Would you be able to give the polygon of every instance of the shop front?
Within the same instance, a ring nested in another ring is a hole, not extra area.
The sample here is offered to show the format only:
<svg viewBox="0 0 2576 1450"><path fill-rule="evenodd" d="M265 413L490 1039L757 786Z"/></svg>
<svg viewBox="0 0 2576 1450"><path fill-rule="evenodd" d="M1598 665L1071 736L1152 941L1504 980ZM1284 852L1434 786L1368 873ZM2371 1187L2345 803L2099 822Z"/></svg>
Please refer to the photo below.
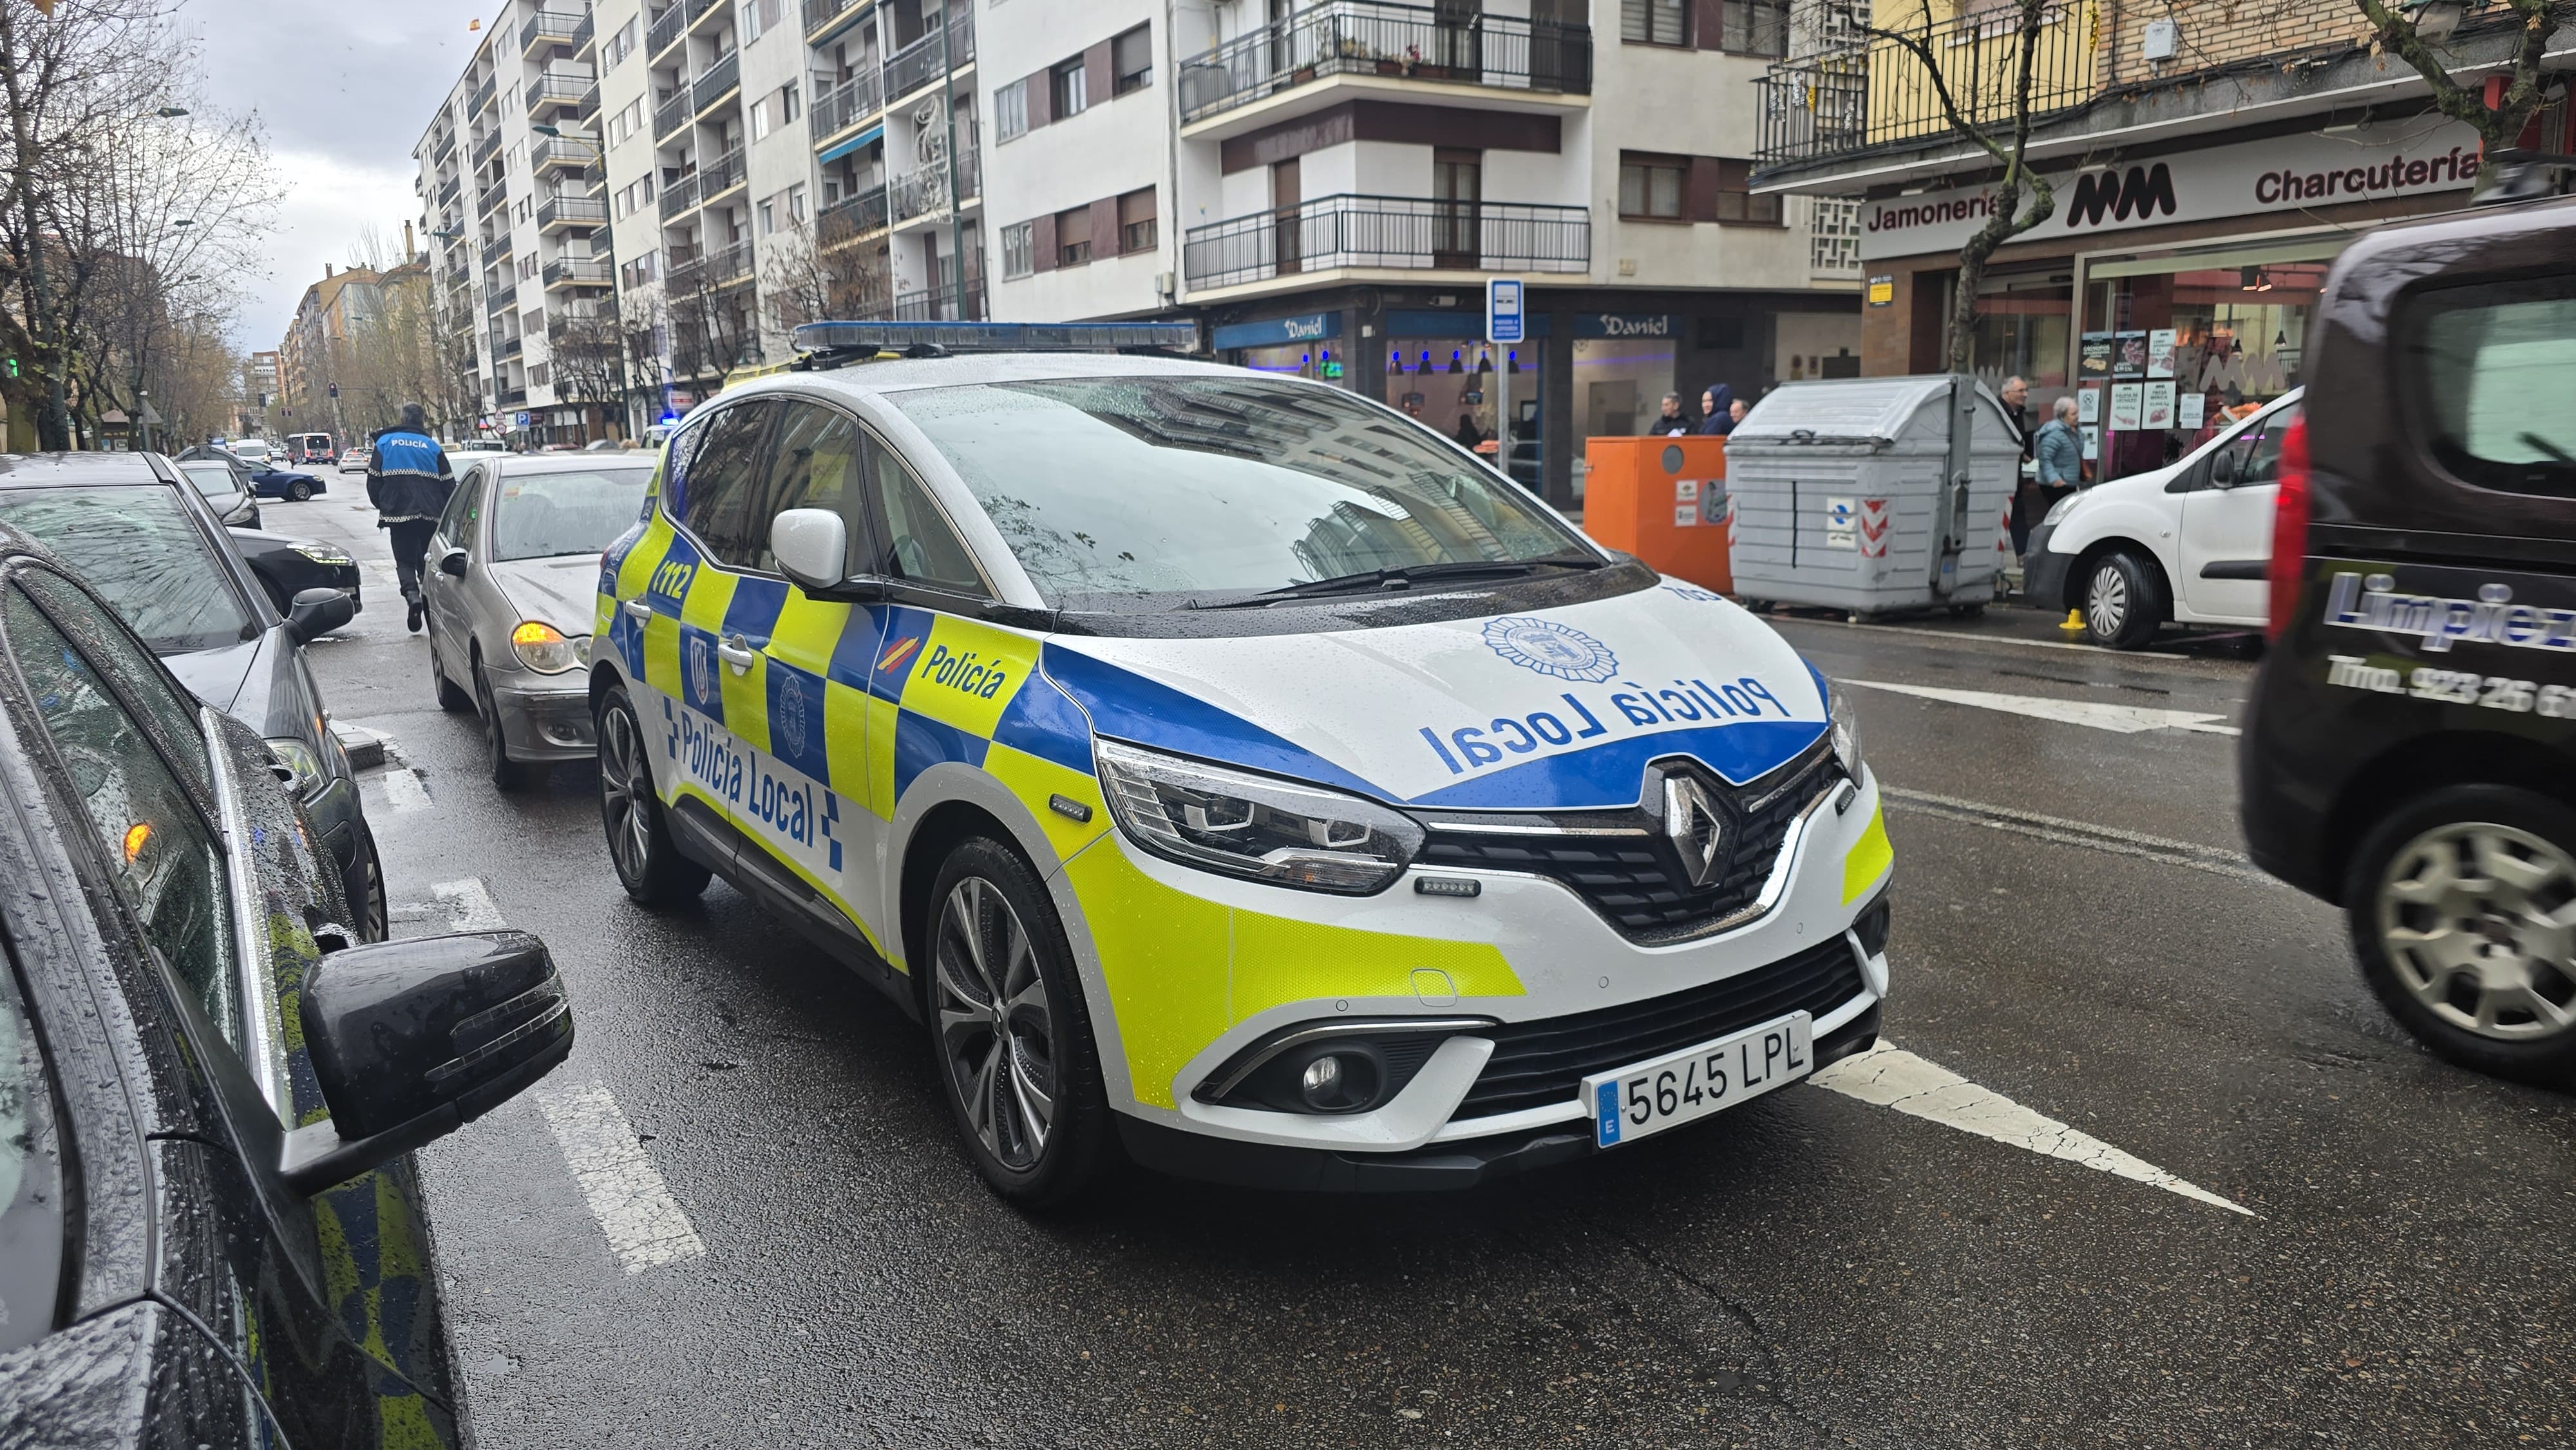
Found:
<svg viewBox="0 0 2576 1450"><path fill-rule="evenodd" d="M2332 260L2361 227L2463 205L2477 166L2477 137L2466 125L2429 115L2121 161L2054 177L2058 213L2029 238L1999 251L1981 280L1974 336L1974 371L1993 388L2015 375L2030 383L2032 424L2046 420L2057 397L2073 396L2094 477L2105 480L2161 467L2302 382L2315 305ZM1991 191L1959 189L1877 199L1862 208L1862 251L1869 282L1862 323L1864 371L1878 375L1942 371L1957 282L1957 249L1986 217Z"/></svg>
<svg viewBox="0 0 2576 1450"><path fill-rule="evenodd" d="M1254 370L1348 384L1348 359L1341 342L1343 316L1339 310L1315 312L1216 326L1210 338L1219 360Z"/></svg>

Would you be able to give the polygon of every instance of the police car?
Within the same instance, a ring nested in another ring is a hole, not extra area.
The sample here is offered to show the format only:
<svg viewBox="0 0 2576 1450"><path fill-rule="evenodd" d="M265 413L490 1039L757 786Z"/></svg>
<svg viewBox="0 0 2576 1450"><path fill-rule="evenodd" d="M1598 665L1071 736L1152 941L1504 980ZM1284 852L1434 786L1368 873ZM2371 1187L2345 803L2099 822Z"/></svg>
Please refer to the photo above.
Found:
<svg viewBox="0 0 2576 1450"><path fill-rule="evenodd" d="M1617 1147L1760 1095L1874 1043L1884 993L1890 849L1849 711L1786 642L1733 603L1600 548L1485 463L1412 420L1334 387L1143 353L1191 343L1189 327L815 324L798 331L805 363L713 398L673 437L643 520L604 555L592 663L604 823L622 884L648 908L684 901L722 874L923 1021L956 1124L983 1176L1010 1199L1041 1205L1080 1191L1118 1152L1167 1171L1250 1184L1348 1189L1442 1187Z"/></svg>

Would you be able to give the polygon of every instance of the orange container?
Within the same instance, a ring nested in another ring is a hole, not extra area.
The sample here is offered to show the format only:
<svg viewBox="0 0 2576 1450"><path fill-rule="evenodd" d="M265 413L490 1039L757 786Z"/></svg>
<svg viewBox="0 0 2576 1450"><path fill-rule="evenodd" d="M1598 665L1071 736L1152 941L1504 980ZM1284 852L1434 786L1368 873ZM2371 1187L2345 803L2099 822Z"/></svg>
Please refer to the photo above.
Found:
<svg viewBox="0 0 2576 1450"><path fill-rule="evenodd" d="M1729 543L1733 520L1726 493L1725 438L1718 436L1592 437L1585 444L1587 471L1582 525L1590 536L1607 547L1631 553L1666 574L1723 594L1732 591Z"/></svg>

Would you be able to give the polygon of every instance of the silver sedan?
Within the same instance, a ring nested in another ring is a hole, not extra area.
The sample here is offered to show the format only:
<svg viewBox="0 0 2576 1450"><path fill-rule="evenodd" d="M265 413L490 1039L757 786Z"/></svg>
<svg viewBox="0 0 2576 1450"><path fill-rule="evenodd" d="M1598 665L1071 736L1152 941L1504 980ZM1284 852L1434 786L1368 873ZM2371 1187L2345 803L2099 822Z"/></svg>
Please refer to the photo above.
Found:
<svg viewBox="0 0 2576 1450"><path fill-rule="evenodd" d="M639 518L656 455L641 453L609 458L574 453L547 457L483 456L467 463L430 544L423 579L433 683L442 708L479 714L495 787L511 792L539 785L554 762L591 758L596 752L586 686L601 554Z"/></svg>

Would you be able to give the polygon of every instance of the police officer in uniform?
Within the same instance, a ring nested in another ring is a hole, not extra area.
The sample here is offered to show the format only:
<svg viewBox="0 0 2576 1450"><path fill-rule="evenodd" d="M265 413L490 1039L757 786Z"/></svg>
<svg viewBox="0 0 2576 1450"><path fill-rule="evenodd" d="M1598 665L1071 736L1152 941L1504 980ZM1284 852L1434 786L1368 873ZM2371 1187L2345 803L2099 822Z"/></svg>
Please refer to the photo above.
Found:
<svg viewBox="0 0 2576 1450"><path fill-rule="evenodd" d="M400 423L375 433L367 477L368 498L379 514L379 526L389 530L401 591L408 604L407 629L418 633L424 624L424 605L421 576L427 544L456 484L449 462L438 442L429 435L423 405L409 402L403 406Z"/></svg>

